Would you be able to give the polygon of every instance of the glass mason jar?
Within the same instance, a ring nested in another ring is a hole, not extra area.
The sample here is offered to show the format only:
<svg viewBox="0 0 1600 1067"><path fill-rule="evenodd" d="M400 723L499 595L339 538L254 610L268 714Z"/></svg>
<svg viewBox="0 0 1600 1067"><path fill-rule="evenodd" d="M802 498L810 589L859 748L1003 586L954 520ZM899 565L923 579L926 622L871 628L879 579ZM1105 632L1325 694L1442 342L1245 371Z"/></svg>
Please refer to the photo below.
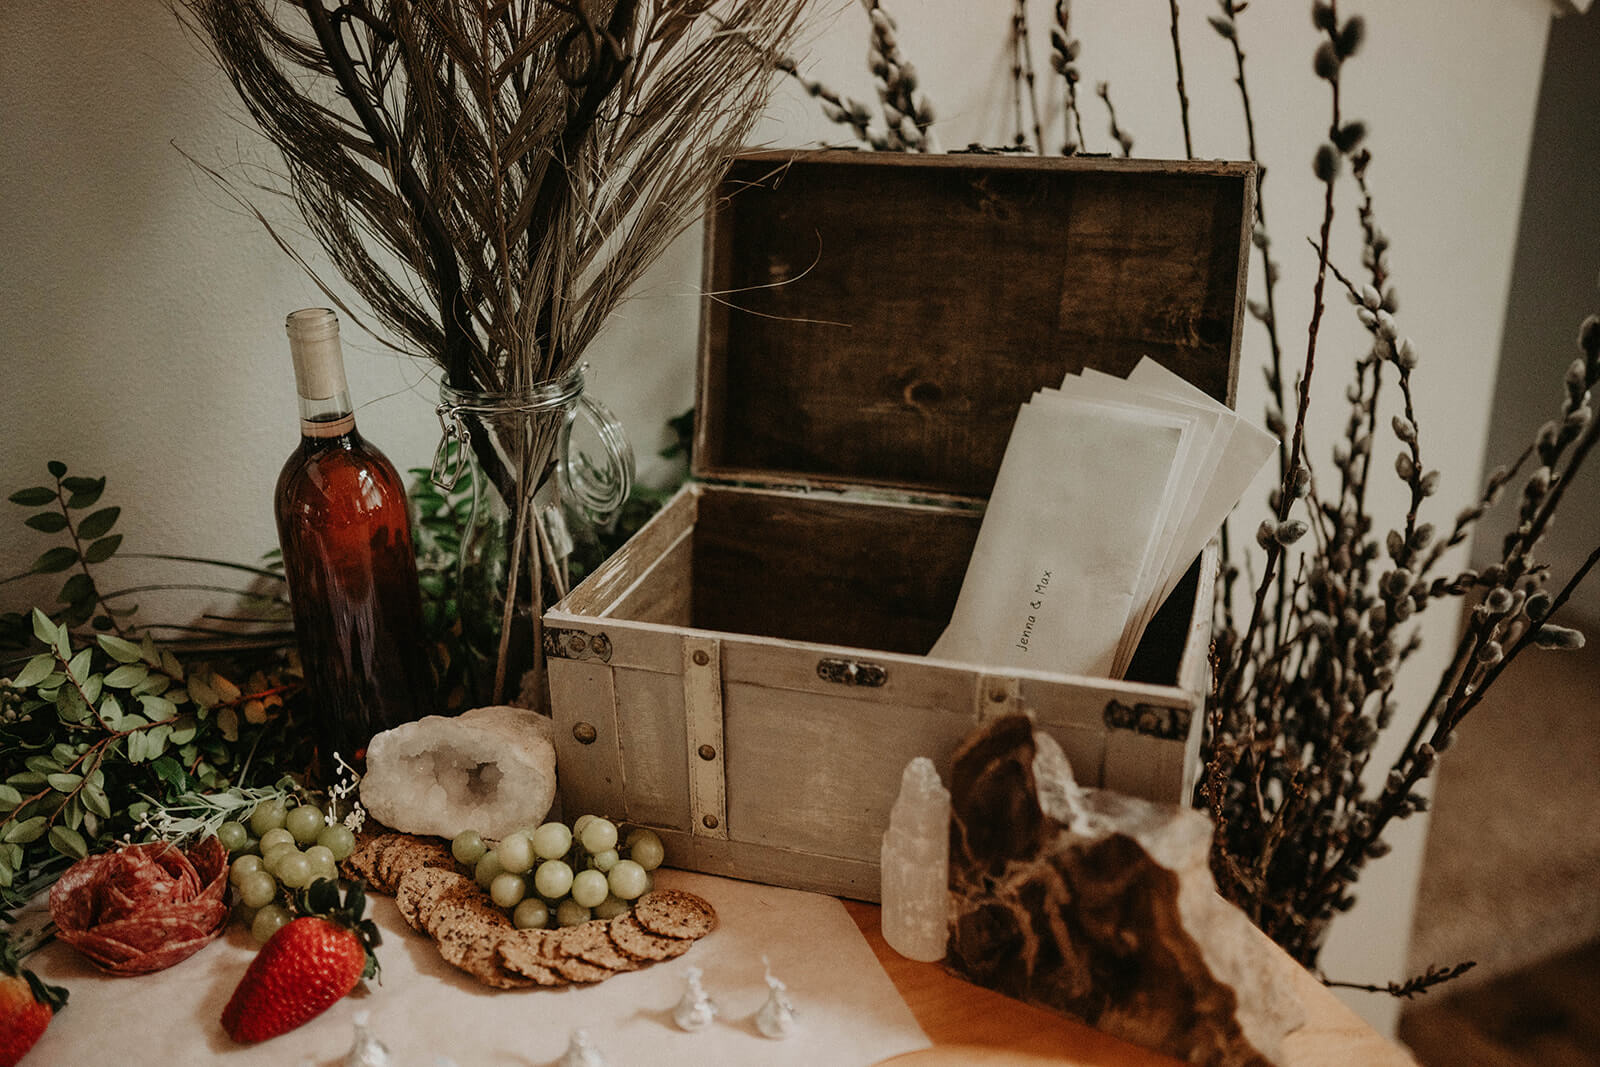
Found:
<svg viewBox="0 0 1600 1067"><path fill-rule="evenodd" d="M433 463L432 483L445 493L462 495L461 479L470 479L470 512L456 542L457 562L441 625L451 632L447 642L457 650L445 665L445 702L458 708L502 703L518 697L524 674L542 667L538 625L544 606L566 592L561 569L570 542L566 514L601 525L611 519L630 495L634 471L634 457L622 426L604 405L584 393L584 363L562 375L517 393L470 392L441 385L437 412L443 437ZM601 459L573 447L573 429L580 415L594 434Z"/></svg>

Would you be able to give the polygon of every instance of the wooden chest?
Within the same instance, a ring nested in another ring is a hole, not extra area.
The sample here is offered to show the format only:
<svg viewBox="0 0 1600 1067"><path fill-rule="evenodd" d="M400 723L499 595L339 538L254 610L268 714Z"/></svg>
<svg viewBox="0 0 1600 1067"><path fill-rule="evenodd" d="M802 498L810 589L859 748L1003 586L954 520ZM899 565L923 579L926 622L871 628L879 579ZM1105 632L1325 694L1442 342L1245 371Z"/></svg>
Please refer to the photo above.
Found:
<svg viewBox="0 0 1600 1067"><path fill-rule="evenodd" d="M876 900L879 841L906 761L927 754L946 772L953 746L986 716L1025 708L1060 741L1081 781L1167 802L1186 802L1193 784L1206 690L1215 552L1205 554L1153 622L1124 682L932 660L924 656L949 619L1018 405L1085 364L1123 375L1145 354L1232 404L1256 177L1250 164L816 152L749 155L732 167L708 216L693 480L616 555L544 617L561 793L567 812L597 811L659 830L674 866Z"/></svg>

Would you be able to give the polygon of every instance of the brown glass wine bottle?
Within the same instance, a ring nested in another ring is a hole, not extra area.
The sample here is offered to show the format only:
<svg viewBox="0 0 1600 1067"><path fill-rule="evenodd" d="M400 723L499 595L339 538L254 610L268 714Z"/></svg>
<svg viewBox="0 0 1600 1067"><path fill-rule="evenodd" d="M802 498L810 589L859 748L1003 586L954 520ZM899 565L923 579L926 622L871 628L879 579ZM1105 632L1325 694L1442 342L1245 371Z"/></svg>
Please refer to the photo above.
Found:
<svg viewBox="0 0 1600 1067"><path fill-rule="evenodd" d="M306 309L290 314L286 322L299 396L301 442L278 476L275 512L294 621L311 702L317 752L317 771L325 783L333 780L333 753L362 768L368 741L375 734L435 712L435 690L422 628L420 596L405 488L392 464L358 433L348 393L335 313L327 309Z"/></svg>

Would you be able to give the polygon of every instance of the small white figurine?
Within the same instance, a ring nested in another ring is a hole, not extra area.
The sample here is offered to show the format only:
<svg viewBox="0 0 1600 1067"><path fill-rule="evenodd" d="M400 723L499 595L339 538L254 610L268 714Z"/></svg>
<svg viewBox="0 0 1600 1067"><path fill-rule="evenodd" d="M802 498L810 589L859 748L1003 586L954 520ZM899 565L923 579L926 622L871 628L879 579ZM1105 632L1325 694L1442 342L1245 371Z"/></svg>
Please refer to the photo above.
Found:
<svg viewBox="0 0 1600 1067"><path fill-rule="evenodd" d="M387 1067L391 1062L390 1052L372 1033L370 1027L370 1012L363 1010L354 1014L353 1019L355 1034L352 1047L341 1062L341 1067Z"/></svg>
<svg viewBox="0 0 1600 1067"><path fill-rule="evenodd" d="M764 956L765 980L769 988L769 998L759 1011L755 1020L757 1028L764 1036L773 1039L785 1039L795 1031L795 1009L787 993L786 985L772 974L768 960Z"/></svg>
<svg viewBox="0 0 1600 1067"><path fill-rule="evenodd" d="M701 983L702 971L697 967L689 967L686 972L686 989L673 1013L674 1023L685 1031L697 1031L711 1025L717 1014L717 1008L705 991Z"/></svg>
<svg viewBox="0 0 1600 1067"><path fill-rule="evenodd" d="M599 1052L589 1041L586 1030L580 1028L574 1031L568 1048L558 1062L556 1067L605 1067L606 1062Z"/></svg>

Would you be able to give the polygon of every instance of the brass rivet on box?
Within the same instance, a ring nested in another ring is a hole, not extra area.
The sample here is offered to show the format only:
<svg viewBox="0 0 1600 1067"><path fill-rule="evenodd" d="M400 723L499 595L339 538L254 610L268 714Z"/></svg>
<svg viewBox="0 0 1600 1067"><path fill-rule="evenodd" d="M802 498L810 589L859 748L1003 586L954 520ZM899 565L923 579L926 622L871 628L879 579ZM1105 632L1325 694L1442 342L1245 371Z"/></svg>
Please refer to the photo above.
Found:
<svg viewBox="0 0 1600 1067"><path fill-rule="evenodd" d="M716 829L719 823L718 818L714 815L708 814L703 817L702 822L707 829Z"/></svg>
<svg viewBox="0 0 1600 1067"><path fill-rule="evenodd" d="M714 760L716 756L716 750L711 744L704 744L699 746L698 753L701 758L706 761Z"/></svg>
<svg viewBox="0 0 1600 1067"><path fill-rule="evenodd" d="M699 666L706 666L709 662L709 654L703 650L698 650L693 653L692 659L694 663Z"/></svg>
<svg viewBox="0 0 1600 1067"><path fill-rule="evenodd" d="M592 724L585 722L578 722L573 729L573 736L581 744L591 744L598 738L597 730Z"/></svg>
<svg viewBox="0 0 1600 1067"><path fill-rule="evenodd" d="M1000 688L996 688L991 690L989 697L992 702L999 703L1004 702L1007 698L1007 694L1005 690Z"/></svg>

